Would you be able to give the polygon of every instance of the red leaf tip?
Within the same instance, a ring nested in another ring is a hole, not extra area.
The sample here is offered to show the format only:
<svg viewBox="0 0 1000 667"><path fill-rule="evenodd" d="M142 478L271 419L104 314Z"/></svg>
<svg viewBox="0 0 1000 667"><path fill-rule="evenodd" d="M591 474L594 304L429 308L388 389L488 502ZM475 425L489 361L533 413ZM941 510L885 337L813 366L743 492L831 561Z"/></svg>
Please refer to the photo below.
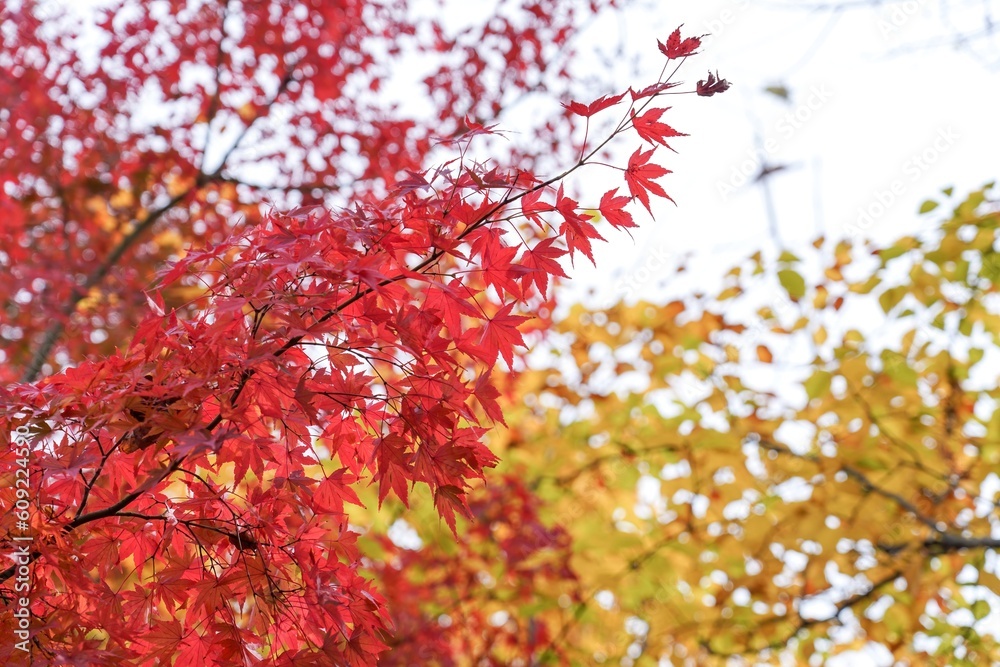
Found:
<svg viewBox="0 0 1000 667"><path fill-rule="evenodd" d="M669 59L683 58L696 53L701 44L701 36L681 38L680 33L680 26L670 34L665 43L657 41L659 50Z"/></svg>

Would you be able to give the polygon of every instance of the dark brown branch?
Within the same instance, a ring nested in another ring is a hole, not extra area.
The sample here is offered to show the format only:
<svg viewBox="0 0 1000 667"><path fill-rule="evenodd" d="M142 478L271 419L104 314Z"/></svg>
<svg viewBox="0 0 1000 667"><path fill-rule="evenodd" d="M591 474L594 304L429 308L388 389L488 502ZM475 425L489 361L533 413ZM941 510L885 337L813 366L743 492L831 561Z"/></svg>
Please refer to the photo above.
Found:
<svg viewBox="0 0 1000 667"><path fill-rule="evenodd" d="M74 291L69 301L63 308L58 319L48 328L21 378L21 382L30 383L37 379L46 360L65 330L66 321L73 313L79 302L84 299L92 288L99 285L125 254L157 221L195 191L206 185L219 179L222 171L232 154L240 145L256 122L267 114L257 114L244 128L233 144L228 148L219 165L213 173L207 174L201 171L197 177L195 185L172 197L166 204L152 211L143 219L135 222L132 232L125 236L98 267L91 274L83 284ZM296 77L294 67L283 78L276 93L265 105L268 111Z"/></svg>
<svg viewBox="0 0 1000 667"><path fill-rule="evenodd" d="M104 453L98 466L90 480L85 480L85 484L84 491L75 517L79 517L84 511L88 502L90 495L95 484L108 460L114 451L119 447L117 443ZM83 476L82 470L80 475Z"/></svg>
<svg viewBox="0 0 1000 667"><path fill-rule="evenodd" d="M156 222L193 192L195 188L189 188L171 198L166 204L150 212L142 221L136 222L132 232L125 236L98 267L94 270L83 284L75 290L57 318L46 331L40 344L21 378L21 382L30 383L37 379L46 360L65 329L66 320L72 315L80 301L84 299L91 289L101 283L110 271L143 234L151 228Z"/></svg>
<svg viewBox="0 0 1000 667"><path fill-rule="evenodd" d="M913 516L919 521L937 533L944 534L945 531L940 528L938 522L924 514L910 502L898 495L884 489L873 482L858 469L846 464L841 464L839 470L853 479L867 492L876 494L893 501L902 509ZM796 454L787 447L778 443L759 441L759 446L765 449L790 456L816 464L820 463L819 458L813 455L805 454Z"/></svg>
<svg viewBox="0 0 1000 667"><path fill-rule="evenodd" d="M894 570L890 574L871 585L867 590L847 598L836 604L834 613L826 617L805 619L800 617L798 621L786 635L781 638L773 640L764 645L755 647L746 646L742 649L730 651L719 651L712 648L710 639L701 640L702 647L710 654L721 657L732 657L782 648L800 632L814 626L836 622L843 612L873 597L880 589L896 580L903 573L899 570ZM788 619L787 617L776 616L759 621L757 625L772 625Z"/></svg>
<svg viewBox="0 0 1000 667"><path fill-rule="evenodd" d="M116 503L103 509L79 516L63 526L63 530L68 533L87 523L116 515L137 499L144 493L164 480L181 466L185 457L180 457L164 470L155 481L148 481L124 497ZM0 571L0 584L15 574L16 566ZM36 551L31 554L29 562L37 560L41 553Z"/></svg>

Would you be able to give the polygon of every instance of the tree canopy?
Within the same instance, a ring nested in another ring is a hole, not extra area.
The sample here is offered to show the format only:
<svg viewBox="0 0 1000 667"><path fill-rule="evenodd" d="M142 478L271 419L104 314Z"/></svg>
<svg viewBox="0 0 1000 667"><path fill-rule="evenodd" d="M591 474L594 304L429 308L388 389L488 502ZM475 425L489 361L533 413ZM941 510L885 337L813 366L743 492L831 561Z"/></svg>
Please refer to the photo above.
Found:
<svg viewBox="0 0 1000 667"><path fill-rule="evenodd" d="M599 310L575 304L559 319L556 285L574 262L594 259L593 243L639 224L668 200L671 154L686 134L671 122L670 106L704 104L731 85L713 69L702 81L687 75L703 44L682 27L659 40L660 76L628 86L588 75L577 66L587 20L623 8L620 0L500 2L461 28L402 0L114 1L93 9L24 0L0 8L0 501L5 568L0 573L0 661L36 665L350 665L816 665L854 650L899 664L978 665L1000 662L997 551L1000 546L1000 299L999 209L993 184L964 197L945 189L920 209L929 230L888 244L821 238L810 248L752 255L714 286ZM405 66L423 68L418 82L399 81Z"/></svg>
<svg viewBox="0 0 1000 667"><path fill-rule="evenodd" d="M990 187L964 198L945 193L924 205L925 215L945 218L930 234L900 238L890 245L819 239L809 253L784 252L772 264L757 254L729 271L720 290L659 303L625 303L597 312L577 305L560 324L547 361L511 380L503 410L511 429L494 432L489 444L501 456L503 477L491 476L478 499L484 508L467 534L490 530L501 549L512 533L531 545L529 561L506 562L467 539L456 554L442 534L421 551L397 551L401 572L417 572L418 581L466 567L488 574L489 584L468 599L440 591L423 605L432 626L455 609L494 612L495 635L546 631L538 653L556 664L743 664L823 664L828 657L856 650L892 664L985 665L1000 659L995 620L1000 607L996 551L1000 546L1000 409L997 364L1000 359L999 264L996 243L1000 212ZM490 511L497 497L527 489L539 503L519 530ZM497 647L495 664L507 664L512 655Z"/></svg>
<svg viewBox="0 0 1000 667"><path fill-rule="evenodd" d="M11 2L0 8L0 214L2 218L0 393L0 503L7 519L1 536L12 563L0 572L4 664L61 665L372 665L408 636L405 603L395 609L373 577L348 510L371 487L370 510L426 489L437 514L454 535L458 518L482 510L467 494L498 461L483 439L492 424L503 423L496 367L512 367L526 334L551 322L553 280L566 275L559 258L592 258L599 216L624 229L655 198L667 199L663 147L682 134L663 121L665 94L711 97L729 86L717 77L682 85L675 75L701 41L677 29L659 44L663 66L659 78L580 102L571 64L582 21L619 2L501 2L479 22L457 30L399 0L219 2L117 0L89 11L61 3ZM406 108L381 90L408 58L429 68ZM497 126L504 112L532 94L549 102L510 141ZM538 527L537 550L564 540L559 531L543 528L534 498L526 492L519 505L523 520ZM601 171L607 187L581 200L569 178L582 169ZM463 647L449 644L442 660L462 660ZM446 639L428 635L426 652Z"/></svg>

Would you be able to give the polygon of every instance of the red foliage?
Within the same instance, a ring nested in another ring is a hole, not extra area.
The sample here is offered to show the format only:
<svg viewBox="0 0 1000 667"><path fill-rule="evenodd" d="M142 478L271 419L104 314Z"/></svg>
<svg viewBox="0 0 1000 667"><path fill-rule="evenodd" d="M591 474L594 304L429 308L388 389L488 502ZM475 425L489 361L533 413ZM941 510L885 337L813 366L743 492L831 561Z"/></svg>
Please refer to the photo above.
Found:
<svg viewBox="0 0 1000 667"><path fill-rule="evenodd" d="M661 52L669 59L683 58L695 54L702 43L700 37L695 37L681 38L680 33L680 26L669 35L666 43L658 42L658 46Z"/></svg>
<svg viewBox="0 0 1000 667"><path fill-rule="evenodd" d="M495 16L454 38L435 20L410 20L403 0L294 0L256 3L117 0L90 26L29 2L4 5L0 67L0 189L2 332L0 356L1 509L11 517L0 535L7 545L30 536L30 553L0 574L0 630L15 638L26 571L32 640L24 642L34 664L371 665L424 621L385 568L382 592L362 574L363 556L347 517L360 485L376 485L379 503L425 485L452 532L461 514L475 521L470 540L500 539L477 522L510 502L522 512L503 551L516 572L520 553L565 545L559 531L540 525L530 493L508 480L505 497L470 505L468 489L498 462L482 441L486 428L503 420L491 371L499 359L512 368L531 316L552 312L550 282L566 274L557 259L580 250L591 260L596 201L581 203L564 193L563 181L632 126L650 142L679 134L658 120L663 110L638 108L595 146L566 141L578 159L550 180L538 173L561 126L573 137L574 112L588 116L626 99L622 92L541 121L533 147L498 151L486 165L467 157L474 143L494 151L492 118L520 92L544 90L545 53L568 46L578 14L562 2L501 2ZM414 53L441 54L443 64L426 79L429 118L410 118L376 95L394 62ZM623 171L630 193L650 210L649 194L667 197L654 179L669 173L640 148ZM601 213L617 228L634 224L616 187L599 199ZM428 650L462 656L460 640L426 635ZM21 644L6 641L0 648L5 665L27 660ZM508 639L529 654L548 629ZM675 82L660 82L638 96L648 104ZM565 561L546 573L571 581ZM29 480L17 488L19 468Z"/></svg>
<svg viewBox="0 0 1000 667"><path fill-rule="evenodd" d="M665 123L659 121L659 118L669 109L665 108L656 108L648 111L641 115L637 115L632 110L631 117L633 126L642 138L651 143L658 143L668 148L671 148L666 142L665 138L688 135L677 131Z"/></svg>
<svg viewBox="0 0 1000 667"><path fill-rule="evenodd" d="M718 93L724 92L730 88L731 84L730 82L719 77L717 73L708 72L706 79L698 81L696 85L696 94L699 96L710 97Z"/></svg>
<svg viewBox="0 0 1000 667"><path fill-rule="evenodd" d="M637 199L651 212L649 193L672 200L662 187L653 180L671 172L656 163L650 163L655 149L651 148L643 152L641 148L636 150L630 158L625 174L626 182L630 192Z"/></svg>
<svg viewBox="0 0 1000 667"><path fill-rule="evenodd" d="M581 595L571 566L572 546L568 535L559 527L548 527L541 518L539 498L516 477L509 475L491 480L470 505L472 519L456 546L457 553L443 553L432 548L413 550L400 548L387 538L379 540L385 554L373 567L378 580L384 583L388 607L392 610L398 631L390 641L391 649L379 664L388 666L477 664L500 667L520 662L530 664L547 651L556 658L555 640L560 628L550 626L543 617L513 618L503 610L503 603L491 608L482 604L489 591L495 591L512 605L530 604L544 595L578 603ZM503 579L493 580L484 574L501 571Z"/></svg>

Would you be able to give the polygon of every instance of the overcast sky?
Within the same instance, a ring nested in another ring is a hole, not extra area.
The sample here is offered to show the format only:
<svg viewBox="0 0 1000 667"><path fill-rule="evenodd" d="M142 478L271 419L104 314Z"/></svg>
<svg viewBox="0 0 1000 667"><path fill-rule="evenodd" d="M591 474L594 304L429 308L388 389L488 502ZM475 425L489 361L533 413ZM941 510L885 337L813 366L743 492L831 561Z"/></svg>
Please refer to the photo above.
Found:
<svg viewBox="0 0 1000 667"><path fill-rule="evenodd" d="M597 249L597 269L577 263L571 293L578 296L587 288L598 288L603 302L622 294L622 277L649 263L653 253L697 253L691 266L706 268L705 278L758 248L775 248L762 188L749 182L764 163L789 166L769 179L780 242L793 248L805 246L820 234L837 237L860 233L885 241L932 226L938 217L916 215L920 203L948 185L963 193L1000 177L1000 123L1000 38L973 42L974 51L920 46L949 39L956 30L977 30L990 7L1000 17L1000 0L977 2L952 1L953 15L942 17L939 0L907 0L843 12L797 8L750 0L708 0L703 2L657 3L659 10L626 12L629 50L649 58L648 72L653 77L660 69L655 43L681 22L691 33L711 33L701 54L687 61L680 77L692 83L710 68L735 84L726 94L710 98L678 97L667 121L691 135L672 144L679 152L666 158L666 166L675 172L662 181L679 206L660 205L655 220L644 220L633 241L619 233ZM644 282L640 296L658 300L662 293L655 276ZM768 86L785 86L791 95L787 102L763 91Z"/></svg>

